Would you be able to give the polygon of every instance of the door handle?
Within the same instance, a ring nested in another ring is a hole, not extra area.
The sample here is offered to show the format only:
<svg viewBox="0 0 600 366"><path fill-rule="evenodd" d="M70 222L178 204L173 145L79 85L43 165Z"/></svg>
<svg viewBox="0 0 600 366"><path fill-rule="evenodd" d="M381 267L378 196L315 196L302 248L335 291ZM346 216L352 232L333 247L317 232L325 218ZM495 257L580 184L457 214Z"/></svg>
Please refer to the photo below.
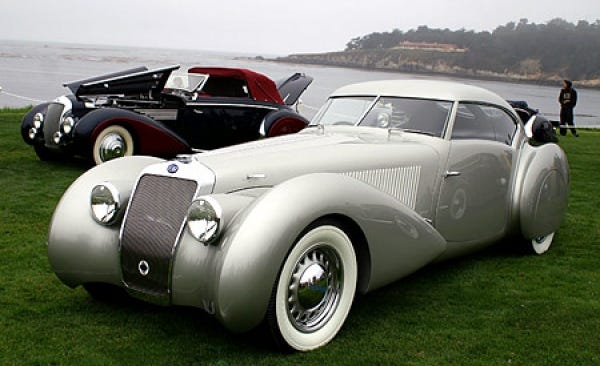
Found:
<svg viewBox="0 0 600 366"><path fill-rule="evenodd" d="M459 176L461 175L461 172L457 171L446 171L444 175L444 178Z"/></svg>

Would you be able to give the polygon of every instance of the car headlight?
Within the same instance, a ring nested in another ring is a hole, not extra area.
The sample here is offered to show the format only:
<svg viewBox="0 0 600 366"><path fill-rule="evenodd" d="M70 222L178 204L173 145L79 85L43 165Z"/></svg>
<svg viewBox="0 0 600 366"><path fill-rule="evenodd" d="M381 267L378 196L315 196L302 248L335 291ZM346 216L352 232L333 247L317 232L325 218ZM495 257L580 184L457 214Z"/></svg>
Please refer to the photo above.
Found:
<svg viewBox="0 0 600 366"><path fill-rule="evenodd" d="M62 129L64 133L68 135L69 134L71 133L75 123L74 117L69 116L65 118L62 124Z"/></svg>
<svg viewBox="0 0 600 366"><path fill-rule="evenodd" d="M91 204L92 215L95 221L103 225L110 225L115 222L120 208L120 196L118 190L110 183L104 182L93 187L91 194L90 204Z"/></svg>
<svg viewBox="0 0 600 366"><path fill-rule="evenodd" d="M43 114L38 112L38 113L35 114L33 118L33 125L35 129L40 129L40 128L42 125L44 120L44 116Z"/></svg>
<svg viewBox="0 0 600 366"><path fill-rule="evenodd" d="M190 233L195 239L206 245L213 243L219 236L221 225L222 209L216 200L212 199L209 197L202 197L193 201L188 210L187 217L187 226Z"/></svg>
<svg viewBox="0 0 600 366"><path fill-rule="evenodd" d="M37 134L37 129L33 127L29 129L28 134L29 139L34 140Z"/></svg>
<svg viewBox="0 0 600 366"><path fill-rule="evenodd" d="M56 145L60 144L62 137L62 133L58 131L56 131L53 135L53 140Z"/></svg>

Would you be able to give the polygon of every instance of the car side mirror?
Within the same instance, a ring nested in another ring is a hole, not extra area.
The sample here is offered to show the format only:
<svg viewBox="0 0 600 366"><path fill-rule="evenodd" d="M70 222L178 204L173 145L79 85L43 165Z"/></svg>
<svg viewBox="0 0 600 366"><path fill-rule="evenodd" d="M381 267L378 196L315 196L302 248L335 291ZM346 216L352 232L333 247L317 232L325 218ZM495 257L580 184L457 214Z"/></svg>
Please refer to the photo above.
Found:
<svg viewBox="0 0 600 366"><path fill-rule="evenodd" d="M558 143L558 138L555 130L551 122L545 117L540 115L536 115L529 120L527 124L531 124L531 133L532 135L530 141L533 140L534 143L539 144L544 144L550 142Z"/></svg>

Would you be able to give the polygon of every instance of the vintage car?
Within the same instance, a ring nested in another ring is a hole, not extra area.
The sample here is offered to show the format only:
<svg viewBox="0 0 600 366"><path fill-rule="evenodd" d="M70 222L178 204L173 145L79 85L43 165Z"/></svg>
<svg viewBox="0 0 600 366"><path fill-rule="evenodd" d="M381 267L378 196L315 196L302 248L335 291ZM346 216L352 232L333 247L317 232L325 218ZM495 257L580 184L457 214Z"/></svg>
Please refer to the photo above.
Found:
<svg viewBox="0 0 600 366"><path fill-rule="evenodd" d="M22 122L21 134L26 143L32 145L40 160L50 160L62 155L86 157L98 164L117 157L135 155L149 155L172 158L178 154L211 149L254 140L262 136L268 137L297 132L307 125L308 121L293 109L299 97L312 81L311 77L298 73L276 83L264 75L246 69L194 67L183 73L175 73L179 65L152 70L142 67L63 84L74 94L60 97L52 102L40 104L27 113Z"/></svg>
<svg viewBox="0 0 600 366"><path fill-rule="evenodd" d="M498 242L515 244L538 254L547 251L566 211L571 177L565 153L555 143L531 143L517 114L506 101L485 89L451 82L394 80L362 83L343 87L333 93L307 129L295 134L251 142L199 154L183 155L171 161L139 156L116 159L87 171L71 185L59 202L49 227L48 254L52 269L63 283L72 287L82 285L94 297L109 298L120 291L154 303L198 307L215 316L228 330L246 332L265 321L279 346L304 352L324 345L336 335L344 323L356 293L363 294L397 280L429 264L465 254Z"/></svg>
<svg viewBox="0 0 600 366"><path fill-rule="evenodd" d="M531 108L526 101L518 100L508 100L508 102L515 110L521 119L525 127L525 131L528 137L533 137L533 130L536 134L535 141L554 142L558 142L558 138L555 128L559 127L560 121L550 120L537 109Z"/></svg>

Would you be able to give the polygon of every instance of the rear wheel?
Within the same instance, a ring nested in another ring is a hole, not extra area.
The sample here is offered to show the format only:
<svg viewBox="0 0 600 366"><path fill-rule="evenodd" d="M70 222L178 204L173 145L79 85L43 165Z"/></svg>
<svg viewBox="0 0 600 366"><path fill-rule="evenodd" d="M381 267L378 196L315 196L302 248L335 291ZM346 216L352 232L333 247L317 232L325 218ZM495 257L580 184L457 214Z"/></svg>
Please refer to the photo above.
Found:
<svg viewBox="0 0 600 366"><path fill-rule="evenodd" d="M543 236L537 238L531 239L531 251L536 254L542 254L548 251L552 243L554 235L554 233L550 233L550 234Z"/></svg>
<svg viewBox="0 0 600 366"><path fill-rule="evenodd" d="M131 133L125 128L119 125L112 125L103 129L96 138L93 147L92 154L94 162L97 165L115 158L134 155L134 142Z"/></svg>
<svg viewBox="0 0 600 366"><path fill-rule="evenodd" d="M307 351L323 346L334 338L343 325L351 307L355 295L357 278L357 262L354 248L348 236L338 226L323 224L311 229L299 239L285 260L276 283L275 283L267 313L267 322L277 344L284 349L289 350Z"/></svg>

